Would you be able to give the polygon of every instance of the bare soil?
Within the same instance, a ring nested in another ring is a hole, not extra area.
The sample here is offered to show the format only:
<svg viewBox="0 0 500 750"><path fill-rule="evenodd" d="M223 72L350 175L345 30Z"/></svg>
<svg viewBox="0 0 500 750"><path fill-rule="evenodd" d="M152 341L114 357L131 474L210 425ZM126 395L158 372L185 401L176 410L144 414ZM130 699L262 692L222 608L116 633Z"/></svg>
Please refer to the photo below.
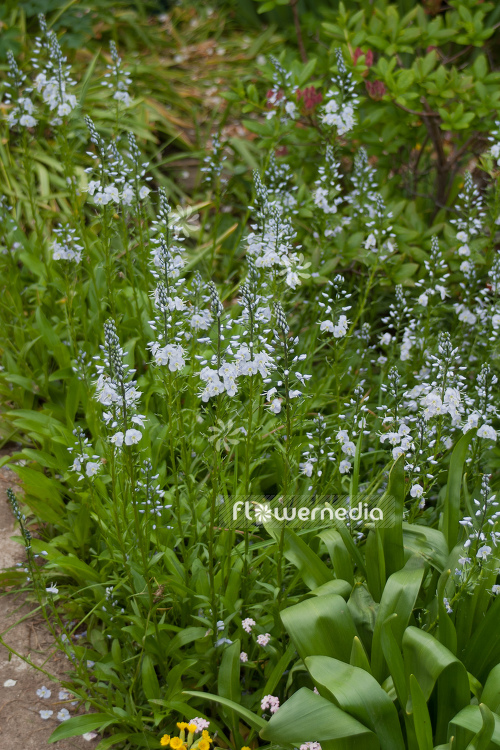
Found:
<svg viewBox="0 0 500 750"><path fill-rule="evenodd" d="M76 709L67 701L60 701L58 697L61 685L47 677L16 656L11 656L8 650L0 644L0 750L40 750L45 747L60 750L95 750L100 738L86 740L82 736L48 744L49 737L59 724L56 715L64 707L73 715ZM6 595L0 589L0 633L5 641L18 653L26 657L29 655L33 663L60 679L64 679L68 668L68 659L58 651L42 617L37 613L35 604L26 601L24 596L11 587ZM24 546L10 538L19 534L6 497L6 488L16 484L16 475L5 466L0 472L0 570L25 562ZM36 691L44 685L52 692L50 698L38 698ZM38 712L42 709L53 710L53 715L44 721ZM15 681L15 686L3 686L9 680Z"/></svg>

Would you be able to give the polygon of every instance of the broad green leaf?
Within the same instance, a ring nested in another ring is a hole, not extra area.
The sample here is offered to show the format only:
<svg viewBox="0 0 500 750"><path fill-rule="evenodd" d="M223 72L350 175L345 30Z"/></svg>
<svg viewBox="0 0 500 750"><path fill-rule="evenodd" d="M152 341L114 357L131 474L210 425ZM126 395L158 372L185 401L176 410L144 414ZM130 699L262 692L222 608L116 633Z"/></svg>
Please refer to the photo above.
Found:
<svg viewBox="0 0 500 750"><path fill-rule="evenodd" d="M366 568L366 573L367 585L373 598L376 602L380 601L386 580L385 564L385 560L382 537L378 531L371 529L368 534L365 546Z"/></svg>
<svg viewBox="0 0 500 750"><path fill-rule="evenodd" d="M480 729L468 745L466 750L487 750L494 733L495 727L495 719L493 714L487 706L481 703L479 707L482 719L482 726Z"/></svg>
<svg viewBox="0 0 500 750"><path fill-rule="evenodd" d="M496 598L488 610L482 621L474 631L463 655L463 660L466 668L474 674L481 682L485 681L491 669L500 662L500 639L498 636L498 626L500 615L500 598Z"/></svg>
<svg viewBox="0 0 500 750"><path fill-rule="evenodd" d="M489 707L494 713L500 713L500 664L497 664L490 672L485 683L481 696L481 701Z"/></svg>
<svg viewBox="0 0 500 750"><path fill-rule="evenodd" d="M357 636L353 640L352 648L349 663L353 666L362 669L371 674L371 667L365 650L361 641Z"/></svg>
<svg viewBox="0 0 500 750"><path fill-rule="evenodd" d="M433 750L432 726L427 703L420 686L415 676L411 673L410 678L411 712L413 715L414 728L419 750Z"/></svg>
<svg viewBox="0 0 500 750"><path fill-rule="evenodd" d="M441 572L444 570L448 557L448 549L445 537L442 532L429 527L403 522L403 538L405 551L411 555L415 554L419 555L427 562Z"/></svg>
<svg viewBox="0 0 500 750"><path fill-rule="evenodd" d="M381 644L382 627L384 623L392 614L396 614L397 618L393 623L392 627L396 644L400 647L405 629L410 619L422 582L425 569L424 561L419 556L413 556L406 564L404 568L390 576L384 589L378 611L374 630L371 662L374 676L381 682L386 678L388 672Z"/></svg>
<svg viewBox="0 0 500 750"><path fill-rule="evenodd" d="M410 625L405 631L403 638L403 657L407 675L414 674L421 688L426 701L430 698L432 692L438 682L436 727L435 734L435 739L438 743L446 741L448 724L455 714L470 702L470 692L467 672L463 664L446 648L435 638L431 634Z"/></svg>
<svg viewBox="0 0 500 750"><path fill-rule="evenodd" d="M389 576L402 568L404 564L404 554L403 531L402 527L405 495L404 468L404 456L401 456L395 463L392 468L390 473L387 494L394 502L394 523L391 527L377 530L382 535L386 565L386 575Z"/></svg>
<svg viewBox="0 0 500 750"><path fill-rule="evenodd" d="M473 428L460 438L453 450L450 461L444 506L444 511L442 521L442 528L450 553L457 543L459 530L461 489L463 469L470 444L477 431Z"/></svg>
<svg viewBox="0 0 500 750"><path fill-rule="evenodd" d="M392 628L393 622L397 619L397 615L393 614L382 624L381 641L382 650L388 666L398 698L401 706L405 707L408 699L408 693L403 660L400 647L396 641Z"/></svg>
<svg viewBox="0 0 500 750"><path fill-rule="evenodd" d="M152 659L150 655L146 653L143 657L141 670L142 682L144 693L148 699L158 699L160 696L160 687Z"/></svg>
<svg viewBox="0 0 500 750"><path fill-rule="evenodd" d="M357 634L348 606L344 599L340 595L331 594L305 600L281 612L281 618L302 660L307 656L319 654L336 658L347 662L350 657L353 639Z"/></svg>
<svg viewBox="0 0 500 750"><path fill-rule="evenodd" d="M226 698L232 702L237 704L241 703L240 666L240 657L241 649L239 640L236 640L224 650L221 661L218 674L218 690L219 696ZM226 710L222 708L223 713L229 720L229 724L233 729L233 735L238 735L238 721L233 710Z"/></svg>
<svg viewBox="0 0 500 750"><path fill-rule="evenodd" d="M381 750L404 750L404 743L398 715L395 706L385 691L369 673L363 670L344 663L338 660L323 656L312 656L305 659L306 666L316 684L326 689L332 696L337 705L375 733L380 743Z"/></svg>
<svg viewBox="0 0 500 750"><path fill-rule="evenodd" d="M351 585L345 581L338 579L334 579L310 591L310 594L317 596L323 596L327 594L337 594L348 600L352 590L352 585Z"/></svg>
<svg viewBox="0 0 500 750"><path fill-rule="evenodd" d="M352 586L354 582L352 561L343 541L342 537L339 532L334 529L328 529L317 534L322 540L327 548L329 554L332 561L335 577L349 582Z"/></svg>
<svg viewBox="0 0 500 750"><path fill-rule="evenodd" d="M261 739L281 745L282 743L296 747L314 737L316 741L338 740L347 739L351 744L338 744L339 748L350 747L362 750L375 750L378 746L376 738L368 728L344 711L325 698L316 694L307 688L301 688L287 701L280 708L260 732Z"/></svg>
<svg viewBox="0 0 500 750"><path fill-rule="evenodd" d="M464 708L455 716L451 720L451 725L464 728L477 735L481 730L483 726L483 715L478 705L469 705ZM492 735L490 741L500 747L500 716L492 713L494 724Z"/></svg>
<svg viewBox="0 0 500 750"><path fill-rule="evenodd" d="M81 735L96 729L102 730L107 727L113 724L119 723L119 719L108 714L102 713L94 713L81 716L74 717L64 722L56 728L48 740L48 743L51 744L60 740Z"/></svg>

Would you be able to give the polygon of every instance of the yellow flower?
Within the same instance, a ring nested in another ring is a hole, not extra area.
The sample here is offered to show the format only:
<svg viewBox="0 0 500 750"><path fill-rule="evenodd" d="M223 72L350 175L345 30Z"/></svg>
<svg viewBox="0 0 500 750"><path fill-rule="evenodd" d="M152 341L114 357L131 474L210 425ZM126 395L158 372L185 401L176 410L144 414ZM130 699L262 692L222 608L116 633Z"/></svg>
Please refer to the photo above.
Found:
<svg viewBox="0 0 500 750"><path fill-rule="evenodd" d="M197 725L192 723L187 726L187 728L189 733L193 733L194 734L197 730Z"/></svg>
<svg viewBox="0 0 500 750"><path fill-rule="evenodd" d="M242 750L252 750L247 746L245 746L240 749Z"/></svg>
<svg viewBox="0 0 500 750"><path fill-rule="evenodd" d="M173 737L170 741L170 747L174 750L180 750L184 745L184 744L180 737Z"/></svg>
<svg viewBox="0 0 500 750"><path fill-rule="evenodd" d="M163 735L160 741L161 747L168 746L168 745L170 741L170 736L168 735Z"/></svg>
<svg viewBox="0 0 500 750"><path fill-rule="evenodd" d="M202 738L206 740L211 743L213 742L213 741L209 734L208 729L207 731L206 729L202 731Z"/></svg>
<svg viewBox="0 0 500 750"><path fill-rule="evenodd" d="M185 722L179 722L178 721L177 726L180 730L186 729L188 726L189 725Z"/></svg>
<svg viewBox="0 0 500 750"><path fill-rule="evenodd" d="M210 750L210 742L206 739L201 739L199 740L198 745L198 750Z"/></svg>

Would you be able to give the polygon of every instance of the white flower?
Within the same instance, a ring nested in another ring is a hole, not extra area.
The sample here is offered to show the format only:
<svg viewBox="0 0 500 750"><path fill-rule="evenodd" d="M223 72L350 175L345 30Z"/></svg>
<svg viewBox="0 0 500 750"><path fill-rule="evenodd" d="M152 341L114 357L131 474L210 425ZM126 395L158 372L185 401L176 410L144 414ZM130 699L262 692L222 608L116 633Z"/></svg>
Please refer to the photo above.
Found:
<svg viewBox="0 0 500 750"><path fill-rule="evenodd" d="M340 462L339 466L339 470L341 474L345 474L350 472L352 465L350 464L352 463L345 459Z"/></svg>
<svg viewBox="0 0 500 750"><path fill-rule="evenodd" d="M197 728L195 732L201 732L204 730L209 728L210 722L203 718L199 718L197 717L192 719L187 723L191 724L195 724Z"/></svg>
<svg viewBox="0 0 500 750"><path fill-rule="evenodd" d="M101 465L100 463L88 461L85 468L86 474L88 477L92 477L96 475L100 469Z"/></svg>
<svg viewBox="0 0 500 750"><path fill-rule="evenodd" d="M330 333L333 333L334 327L333 321L327 320L325 320L321 322L320 326L320 330L322 331L326 331Z"/></svg>
<svg viewBox="0 0 500 750"><path fill-rule="evenodd" d="M125 434L125 444L129 446L136 444L140 441L142 437L142 433L138 430L134 429L128 429Z"/></svg>
<svg viewBox="0 0 500 750"><path fill-rule="evenodd" d="M257 644L263 647L267 646L272 636L268 633L265 634L262 634L257 636Z"/></svg>
<svg viewBox="0 0 500 750"><path fill-rule="evenodd" d="M122 203L126 205L130 205L133 201L134 197L134 191L131 185L127 184L123 188L121 197Z"/></svg>
<svg viewBox="0 0 500 750"><path fill-rule="evenodd" d="M428 298L427 294L423 293L417 299L418 304L422 305L422 306L426 307L428 303Z"/></svg>
<svg viewBox="0 0 500 750"><path fill-rule="evenodd" d="M314 465L312 461L310 460L307 461L303 463L299 463L299 468L303 474L304 474L308 477L311 477L313 472Z"/></svg>
<svg viewBox="0 0 500 750"><path fill-rule="evenodd" d="M443 601L444 605L446 609L447 613L451 614L453 611L453 610L450 605L449 600L445 597L444 596Z"/></svg>
<svg viewBox="0 0 500 750"><path fill-rule="evenodd" d="M244 630L248 633L251 633L253 626L255 626L256 622L251 618L245 618L242 622L242 626Z"/></svg>
<svg viewBox="0 0 500 750"><path fill-rule="evenodd" d="M248 661L248 656L246 652L241 652L240 655L240 662L244 663Z"/></svg>
<svg viewBox="0 0 500 750"><path fill-rule="evenodd" d="M120 431L116 433L110 438L110 442L114 444L115 446L120 447L123 445L124 436L123 432Z"/></svg>
<svg viewBox="0 0 500 750"><path fill-rule="evenodd" d="M483 545L478 551L476 555L477 558L481 560L485 560L486 561L488 557L488 555L490 555L492 551L491 547L487 545Z"/></svg>
<svg viewBox="0 0 500 750"><path fill-rule="evenodd" d="M277 415L281 412L282 405L280 400L276 398L272 402L269 408L271 412Z"/></svg>
<svg viewBox="0 0 500 750"><path fill-rule="evenodd" d="M410 493L411 497L415 498L419 498L422 496L423 492L423 488L422 486L418 484L414 484L411 488Z"/></svg>
<svg viewBox="0 0 500 750"><path fill-rule="evenodd" d="M347 441L342 445L341 450L348 456L355 456L356 452L356 448L355 444L351 441Z"/></svg>
<svg viewBox="0 0 500 750"><path fill-rule="evenodd" d="M71 718L71 714L69 713L68 709L64 708L57 713L57 719L62 722L69 720Z"/></svg>
<svg viewBox="0 0 500 750"><path fill-rule="evenodd" d="M139 197L141 200L145 198L149 195L150 191L150 190L148 187L144 186L142 186L139 191Z"/></svg>
<svg viewBox="0 0 500 750"><path fill-rule="evenodd" d="M18 123L24 127L31 128L35 127L37 120L32 116L28 114L25 114L21 116Z"/></svg>
<svg viewBox="0 0 500 750"><path fill-rule="evenodd" d="M496 431L490 425L484 424L477 430L477 437L484 438L496 441L497 435Z"/></svg>
<svg viewBox="0 0 500 750"><path fill-rule="evenodd" d="M129 106L132 100L131 97L127 91L121 90L119 90L114 93L113 98L114 99L122 103L125 107Z"/></svg>
<svg viewBox="0 0 500 750"><path fill-rule="evenodd" d="M392 339L392 335L391 334L387 332L382 335L380 339L380 344L386 346L387 346L391 343Z"/></svg>
<svg viewBox="0 0 500 750"><path fill-rule="evenodd" d="M465 433L471 429L477 428L480 418L480 414L474 412L467 416L467 421L463 428L463 432Z"/></svg>
<svg viewBox="0 0 500 750"><path fill-rule="evenodd" d="M58 590L56 586L52 583L50 586L45 589L47 593L56 594L58 594Z"/></svg>
<svg viewBox="0 0 500 750"><path fill-rule="evenodd" d="M280 703L279 698L271 695L265 695L261 700L261 708L264 712L264 710L269 709L272 714L276 713L280 707Z"/></svg>
<svg viewBox="0 0 500 750"><path fill-rule="evenodd" d="M53 711L51 710L41 710L39 711L41 719L45 720L49 719L53 714Z"/></svg>
<svg viewBox="0 0 500 750"><path fill-rule="evenodd" d="M116 203L118 203L120 199L120 197L118 189L115 185L109 185L105 187L105 193L108 197L108 198Z"/></svg>
<svg viewBox="0 0 500 750"><path fill-rule="evenodd" d="M368 237L365 242L365 249L369 249L377 247L376 246L376 238L375 236L372 232Z"/></svg>
<svg viewBox="0 0 500 750"><path fill-rule="evenodd" d="M347 430L339 430L336 435L337 442L338 441L342 443L346 443L349 442L349 435Z"/></svg>
<svg viewBox="0 0 500 750"><path fill-rule="evenodd" d="M493 585L491 590L493 595L499 595L500 593L500 585L498 584L494 584L496 585Z"/></svg>
<svg viewBox="0 0 500 750"><path fill-rule="evenodd" d="M41 688L37 689L36 693L38 697L45 699L47 699L51 697L51 690L49 690L44 684Z"/></svg>

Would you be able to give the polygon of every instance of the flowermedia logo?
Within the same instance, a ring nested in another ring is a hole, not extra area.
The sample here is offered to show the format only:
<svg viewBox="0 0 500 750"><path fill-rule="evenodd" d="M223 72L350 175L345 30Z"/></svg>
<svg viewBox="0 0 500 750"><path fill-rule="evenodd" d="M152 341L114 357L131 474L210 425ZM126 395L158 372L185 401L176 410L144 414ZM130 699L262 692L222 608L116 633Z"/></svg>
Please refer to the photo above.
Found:
<svg viewBox="0 0 500 750"><path fill-rule="evenodd" d="M220 525L229 528L249 528L257 526L275 526L280 527L284 524L292 528L306 528L346 526L353 527L360 530L365 527L387 528L393 526L395 521L395 499L388 495L374 501L361 495L354 498L348 496L302 497L294 496L290 497L278 496L274 497L256 496L225 500L220 504L219 521Z"/></svg>

